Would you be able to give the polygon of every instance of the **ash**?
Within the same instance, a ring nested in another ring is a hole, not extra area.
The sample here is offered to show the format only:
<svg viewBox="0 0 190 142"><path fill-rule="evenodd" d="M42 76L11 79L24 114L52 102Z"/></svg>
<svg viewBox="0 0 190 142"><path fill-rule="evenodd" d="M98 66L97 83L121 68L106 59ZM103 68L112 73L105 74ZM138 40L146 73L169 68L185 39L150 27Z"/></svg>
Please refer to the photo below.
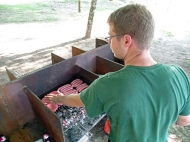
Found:
<svg viewBox="0 0 190 142"><path fill-rule="evenodd" d="M64 131L65 139L66 142L76 142L78 141L85 135L89 137L93 136L92 135L89 131L99 122L102 117L101 115L97 117L93 118L88 117L86 113L86 111L84 107L70 107L63 105L61 106L59 106L58 110L55 112L57 115L62 121Z"/></svg>

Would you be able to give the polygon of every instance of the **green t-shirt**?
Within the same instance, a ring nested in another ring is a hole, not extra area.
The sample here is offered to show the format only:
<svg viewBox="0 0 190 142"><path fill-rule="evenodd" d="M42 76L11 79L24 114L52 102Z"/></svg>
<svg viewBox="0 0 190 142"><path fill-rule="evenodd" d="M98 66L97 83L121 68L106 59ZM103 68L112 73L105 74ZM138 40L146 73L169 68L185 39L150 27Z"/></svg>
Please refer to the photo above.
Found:
<svg viewBox="0 0 190 142"><path fill-rule="evenodd" d="M122 69L118 71L109 73L105 75L101 76L97 79L90 85L88 89L84 90L81 94L81 99L85 106L87 113L90 117L94 117L101 114L106 113L110 121L111 128L110 133L110 138L111 142L166 142L168 135L168 129L177 119L179 114L185 116L190 114L190 84L189 80L187 76L181 68L173 65L157 64L156 65L147 67L127 66Z"/></svg>

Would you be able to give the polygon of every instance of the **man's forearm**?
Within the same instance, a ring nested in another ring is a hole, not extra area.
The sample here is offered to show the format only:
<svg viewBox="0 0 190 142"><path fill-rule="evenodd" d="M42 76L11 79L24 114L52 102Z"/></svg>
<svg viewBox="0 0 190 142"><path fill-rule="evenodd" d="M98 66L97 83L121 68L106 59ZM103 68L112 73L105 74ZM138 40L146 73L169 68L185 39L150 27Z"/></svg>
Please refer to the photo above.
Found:
<svg viewBox="0 0 190 142"><path fill-rule="evenodd" d="M81 99L80 98L80 94L70 94L72 95L62 96L57 96L57 99L59 103L63 103L64 105L76 107L80 107L84 106L84 105Z"/></svg>

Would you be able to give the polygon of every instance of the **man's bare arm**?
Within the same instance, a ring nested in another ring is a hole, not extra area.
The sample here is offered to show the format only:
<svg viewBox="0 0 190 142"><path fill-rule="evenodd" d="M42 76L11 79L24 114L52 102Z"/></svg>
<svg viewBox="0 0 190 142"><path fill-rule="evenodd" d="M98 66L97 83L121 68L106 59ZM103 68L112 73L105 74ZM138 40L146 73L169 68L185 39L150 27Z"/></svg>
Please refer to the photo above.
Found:
<svg viewBox="0 0 190 142"><path fill-rule="evenodd" d="M54 96L56 95L51 95L45 96L45 100L49 103L60 104L58 103L63 103L64 105L76 107L80 107L84 106L84 105L81 99L80 98L80 94L71 94L66 96L62 95L60 95Z"/></svg>
<svg viewBox="0 0 190 142"><path fill-rule="evenodd" d="M190 115L186 116L182 116L180 115L179 114L178 119L176 123L181 126L186 126L190 125Z"/></svg>

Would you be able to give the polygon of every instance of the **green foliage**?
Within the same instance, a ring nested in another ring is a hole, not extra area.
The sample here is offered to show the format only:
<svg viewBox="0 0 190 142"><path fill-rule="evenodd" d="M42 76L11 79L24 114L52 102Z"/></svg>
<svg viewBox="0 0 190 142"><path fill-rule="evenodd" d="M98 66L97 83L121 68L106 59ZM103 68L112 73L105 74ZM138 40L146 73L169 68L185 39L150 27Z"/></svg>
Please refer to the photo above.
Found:
<svg viewBox="0 0 190 142"><path fill-rule="evenodd" d="M190 64L190 57L188 60L187 58L187 63Z"/></svg>
<svg viewBox="0 0 190 142"><path fill-rule="evenodd" d="M71 2L78 3L78 0L70 0Z"/></svg>
<svg viewBox="0 0 190 142"><path fill-rule="evenodd" d="M173 37L175 36L171 33L173 32L167 31L163 31L163 35L167 37Z"/></svg>
<svg viewBox="0 0 190 142"><path fill-rule="evenodd" d="M70 17L77 17L78 15L82 16L83 15L88 15L90 8L91 4L91 0L81 0L81 13L78 13L78 0L46 0L39 2L27 3L23 4L5 5L0 5L0 24L9 23L19 23L40 22L52 22L57 21L66 20ZM112 1L106 0L97 0L97 4L96 9L97 12L101 12L105 10L110 10L112 11L123 5L120 3L113 3ZM62 13L68 13L67 16L62 17Z"/></svg>
<svg viewBox="0 0 190 142"><path fill-rule="evenodd" d="M0 5L0 14L1 12L0 19L0 23L15 23L32 22L45 22L56 21L60 19L58 18L60 17L56 16L56 10L55 12L52 8L52 4L47 2L43 2L39 3L32 3L26 4L8 5Z"/></svg>

